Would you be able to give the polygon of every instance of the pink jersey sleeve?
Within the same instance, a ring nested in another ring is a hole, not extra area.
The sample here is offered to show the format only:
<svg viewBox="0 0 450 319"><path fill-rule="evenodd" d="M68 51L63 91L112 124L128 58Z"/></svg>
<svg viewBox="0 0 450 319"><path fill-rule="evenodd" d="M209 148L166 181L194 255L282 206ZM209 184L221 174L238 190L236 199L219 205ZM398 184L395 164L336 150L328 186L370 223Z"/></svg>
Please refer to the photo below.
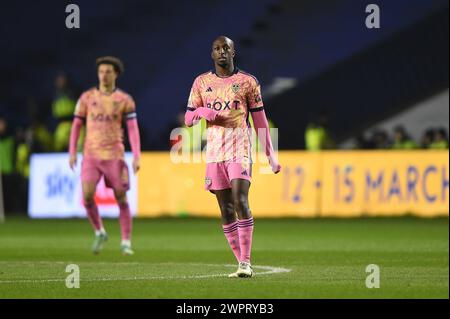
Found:
<svg viewBox="0 0 450 319"><path fill-rule="evenodd" d="M77 145L81 129L83 125L83 120L79 117L75 117L72 124L71 133L69 143L69 151L70 155L75 155L77 151Z"/></svg>
<svg viewBox="0 0 450 319"><path fill-rule="evenodd" d="M200 86L200 81L198 77L197 77L194 82L192 86L187 106L188 110L194 110L199 107L203 106L203 103L201 95Z"/></svg>
<svg viewBox="0 0 450 319"><path fill-rule="evenodd" d="M125 113L131 113L136 111L136 107L134 99L130 96L128 95L126 99L125 109Z"/></svg>
<svg viewBox="0 0 450 319"><path fill-rule="evenodd" d="M266 115L263 106L258 108L253 108L251 111L252 118L255 126L255 130L259 140L260 140L261 144L265 146L265 153L269 160L271 166L274 173L278 173L281 169L281 167L278 162L273 146L270 134L270 130Z"/></svg>
<svg viewBox="0 0 450 319"><path fill-rule="evenodd" d="M136 105L133 98L127 94L126 101L124 110L130 144L133 155L135 159L140 158L141 147L140 142L140 137L138 124L137 120Z"/></svg>
<svg viewBox="0 0 450 319"><path fill-rule="evenodd" d="M140 158L141 150L140 137L138 123L136 118L132 118L134 119L127 120L127 126L130 144L133 155L135 159L136 159Z"/></svg>
<svg viewBox="0 0 450 319"><path fill-rule="evenodd" d="M249 109L254 109L258 108L263 107L263 103L262 99L261 88L258 80L252 76L251 76L249 89L247 93L247 103Z"/></svg>
<svg viewBox="0 0 450 319"><path fill-rule="evenodd" d="M199 82L199 78L197 77L194 82L191 89L188 101L187 108L185 115L185 125L189 127L190 127L196 122L201 119L199 115L195 113L196 109L202 106L204 104L203 103L200 91Z"/></svg>
<svg viewBox="0 0 450 319"><path fill-rule="evenodd" d="M87 93L83 93L80 97L76 105L74 116L77 117L86 118L87 114Z"/></svg>
<svg viewBox="0 0 450 319"><path fill-rule="evenodd" d="M278 173L281 169L281 167L278 162L273 146L270 134L270 129L264 109L261 92L261 88L259 83L256 78L252 77L251 82L250 88L247 97L249 112L251 113L255 128L256 133L261 144L265 146L265 153L269 160L271 166L274 173Z"/></svg>
<svg viewBox="0 0 450 319"><path fill-rule="evenodd" d="M86 92L82 94L77 102L76 107L74 113L74 119L72 125L70 138L69 143L69 151L70 155L76 154L77 148L77 143L79 138L80 132L86 118L87 114L87 94Z"/></svg>

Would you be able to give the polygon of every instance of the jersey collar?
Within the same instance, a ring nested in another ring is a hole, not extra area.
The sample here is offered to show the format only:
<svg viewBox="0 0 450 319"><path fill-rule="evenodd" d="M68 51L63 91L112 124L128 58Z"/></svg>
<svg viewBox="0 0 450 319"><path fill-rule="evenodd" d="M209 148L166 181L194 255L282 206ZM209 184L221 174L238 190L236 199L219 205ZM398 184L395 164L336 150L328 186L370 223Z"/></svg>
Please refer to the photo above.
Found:
<svg viewBox="0 0 450 319"><path fill-rule="evenodd" d="M110 96L111 95L117 91L118 89L118 87L116 86L113 91L109 94L101 92L99 86L96 87L96 88L98 92L102 95Z"/></svg>
<svg viewBox="0 0 450 319"><path fill-rule="evenodd" d="M226 78L228 78L236 74L240 71L238 67L235 67L234 70L231 75L227 76L219 76L215 71L215 70L210 71L217 76L217 77L225 79Z"/></svg>

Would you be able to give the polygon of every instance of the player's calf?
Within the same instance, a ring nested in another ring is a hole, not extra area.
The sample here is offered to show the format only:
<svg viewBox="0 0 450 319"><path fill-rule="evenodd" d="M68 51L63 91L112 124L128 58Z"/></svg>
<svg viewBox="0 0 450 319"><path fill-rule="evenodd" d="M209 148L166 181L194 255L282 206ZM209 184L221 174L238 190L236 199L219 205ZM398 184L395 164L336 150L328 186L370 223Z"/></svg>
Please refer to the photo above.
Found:
<svg viewBox="0 0 450 319"><path fill-rule="evenodd" d="M116 199L118 203L120 213L119 214L119 219L121 230L121 239L122 237L121 246L121 251L123 255L133 255L134 253L131 247L132 218L125 192L117 192L116 190L115 196L116 194Z"/></svg>

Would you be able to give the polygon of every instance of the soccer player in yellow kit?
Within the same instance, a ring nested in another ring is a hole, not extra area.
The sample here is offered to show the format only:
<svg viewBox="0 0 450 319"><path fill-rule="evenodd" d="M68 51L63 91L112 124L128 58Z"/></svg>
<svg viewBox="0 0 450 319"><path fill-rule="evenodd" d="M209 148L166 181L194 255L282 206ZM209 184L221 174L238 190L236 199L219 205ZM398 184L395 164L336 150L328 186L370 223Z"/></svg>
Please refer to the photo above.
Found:
<svg viewBox="0 0 450 319"><path fill-rule="evenodd" d="M122 124L125 119L133 156L133 170L135 174L140 169L140 140L134 100L130 95L116 87L116 79L124 70L123 64L118 58L108 56L97 59L96 63L99 82L99 86L92 88L81 95L76 107L71 134L69 150L70 156L70 166L73 170L77 161L77 154L76 149L81 127L86 123L86 134L83 153L82 173L81 174L84 205L89 219L95 231L95 240L92 248L95 255L99 253L108 237L103 225L94 197L97 185L103 176L106 186L112 188L120 210L119 218L121 229L121 250L124 255L130 255L134 253L131 246L132 218L127 199L126 193L129 189L129 178L128 167L124 160L124 149Z"/></svg>
<svg viewBox="0 0 450 319"><path fill-rule="evenodd" d="M228 277L236 277L246 278L254 276L251 264L251 252L254 224L248 201L248 196L252 172L251 143L251 131L248 117L251 113L256 132L261 142L265 147L265 152L274 173L278 173L281 169L274 152L270 135L269 127L265 114L259 83L255 77L238 69L234 64L235 50L233 41L225 36L220 36L213 42L211 56L214 62L215 69L198 76L193 83L185 116L185 124L190 127L202 118L207 120L207 144L206 157L207 165L206 169L205 188L215 194L221 211L223 231L238 262L238 270Z"/></svg>

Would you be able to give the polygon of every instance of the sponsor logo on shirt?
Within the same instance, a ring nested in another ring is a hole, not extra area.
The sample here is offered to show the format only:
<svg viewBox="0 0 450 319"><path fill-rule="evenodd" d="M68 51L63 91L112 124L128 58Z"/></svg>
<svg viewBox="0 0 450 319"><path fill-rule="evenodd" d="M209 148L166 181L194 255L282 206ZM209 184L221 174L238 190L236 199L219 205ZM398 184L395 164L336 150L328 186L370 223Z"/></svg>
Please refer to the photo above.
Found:
<svg viewBox="0 0 450 319"><path fill-rule="evenodd" d="M111 114L107 114L97 113L99 114L90 113L90 120L94 121L95 122L107 122L116 121L119 119L119 115L118 114L114 114L110 115Z"/></svg>
<svg viewBox="0 0 450 319"><path fill-rule="evenodd" d="M236 100L232 101L223 101L225 102L216 101L213 103L207 103L207 107L210 108L211 108L217 111L224 110L231 110L232 108L236 110L240 109L239 108L240 102L239 100Z"/></svg>

